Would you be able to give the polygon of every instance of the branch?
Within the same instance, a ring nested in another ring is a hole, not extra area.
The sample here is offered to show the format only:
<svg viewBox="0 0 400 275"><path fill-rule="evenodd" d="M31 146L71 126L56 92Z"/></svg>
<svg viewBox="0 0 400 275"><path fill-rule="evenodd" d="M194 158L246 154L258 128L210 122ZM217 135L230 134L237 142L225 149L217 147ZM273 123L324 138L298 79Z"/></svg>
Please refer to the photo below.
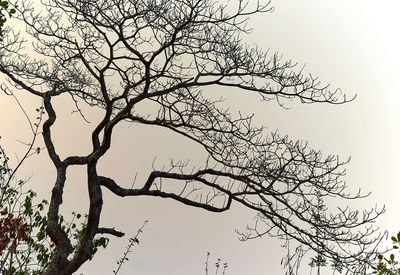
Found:
<svg viewBox="0 0 400 275"><path fill-rule="evenodd" d="M225 206L221 207L216 207L203 203L198 202L185 198L181 197L174 193L169 193L158 190L149 190L148 186L150 181L153 182L155 178L163 176L161 175L168 176L164 173L160 173L155 176L151 176L153 179L147 182L145 187L141 189L129 189L123 188L116 184L114 180L106 177L99 176L99 181L100 185L105 187L115 194L121 197L130 196L141 196L145 195L152 196L167 198L171 198L184 204L199 208L202 208L208 211L213 212L223 212L230 209L232 199L230 196ZM189 178L184 175L176 175L175 179L179 179L183 180ZM171 173L169 178L174 177Z"/></svg>
<svg viewBox="0 0 400 275"><path fill-rule="evenodd" d="M118 237L122 237L126 234L125 233L118 231L113 228L106 228L100 227L102 228L98 228L97 233L98 234L108 234Z"/></svg>

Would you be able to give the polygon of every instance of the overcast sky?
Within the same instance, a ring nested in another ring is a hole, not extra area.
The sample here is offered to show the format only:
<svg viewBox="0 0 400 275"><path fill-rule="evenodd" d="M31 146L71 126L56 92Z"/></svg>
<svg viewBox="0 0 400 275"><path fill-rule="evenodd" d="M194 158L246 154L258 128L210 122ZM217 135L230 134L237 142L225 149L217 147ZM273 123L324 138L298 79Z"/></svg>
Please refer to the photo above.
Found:
<svg viewBox="0 0 400 275"><path fill-rule="evenodd" d="M400 47L399 18L400 1L346 0L327 1L315 0L287 0L271 2L275 9L272 13L255 16L250 23L255 30L248 38L249 43L258 45L273 52L278 51L285 57L306 66L304 71L320 77L322 82L341 89L350 97L357 95L356 100L348 104L336 106L324 105L303 105L288 102L289 109L282 109L274 102L261 102L241 92L229 96L229 105L246 113L255 113L257 123L295 139L307 140L311 147L322 150L326 154L338 154L343 160L351 155L346 181L352 190L362 189L373 194L367 199L359 201L357 206L362 209L386 204L387 212L376 224L396 234L400 227L398 220L400 185L398 174L400 162L400 110L399 106ZM189 208L169 200L150 198L117 198L106 195L102 223L107 226L115 226L129 235L134 235L145 219L149 220L140 239L140 246L135 248L130 260L123 268L122 274L161 275L204 275L204 263L207 251L211 252L211 262L218 258L229 263L228 274L237 275L284 274L279 262L284 253L277 241L266 238L241 243L234 229L243 229L251 223L255 214L237 205L229 212L221 214L208 213L203 210ZM192 143L186 142L169 133L146 127L123 125L115 131L112 150L100 164L103 173L129 185L137 172L139 178L144 177L155 156L160 163L172 157L190 159L195 163L200 158ZM90 148L89 127L70 111L60 97L58 105L61 109L54 139L63 153L87 152ZM25 148L15 140L29 139L29 128L13 99L0 94L0 133L3 143L12 158L14 153L19 154ZM23 176L32 176L30 183L41 196L49 197L55 172L44 153L27 161L23 171ZM83 274L111 274L128 241L124 238L119 240L113 238L108 248L98 253L93 261L86 264L82 269ZM63 213L69 213L74 210L84 212L87 206L86 191L82 170L74 169L68 179ZM18 92L21 101L32 110L40 104ZM98 114L88 114L89 119L95 120Z"/></svg>

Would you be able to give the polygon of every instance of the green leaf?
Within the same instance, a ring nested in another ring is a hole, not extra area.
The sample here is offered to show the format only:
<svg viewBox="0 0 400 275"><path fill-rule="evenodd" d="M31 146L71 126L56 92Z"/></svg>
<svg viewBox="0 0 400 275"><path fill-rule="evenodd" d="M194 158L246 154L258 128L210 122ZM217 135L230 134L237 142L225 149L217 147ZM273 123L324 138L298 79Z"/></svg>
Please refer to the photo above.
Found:
<svg viewBox="0 0 400 275"><path fill-rule="evenodd" d="M39 232L37 235L38 240L40 241L44 239L45 237L45 232Z"/></svg>

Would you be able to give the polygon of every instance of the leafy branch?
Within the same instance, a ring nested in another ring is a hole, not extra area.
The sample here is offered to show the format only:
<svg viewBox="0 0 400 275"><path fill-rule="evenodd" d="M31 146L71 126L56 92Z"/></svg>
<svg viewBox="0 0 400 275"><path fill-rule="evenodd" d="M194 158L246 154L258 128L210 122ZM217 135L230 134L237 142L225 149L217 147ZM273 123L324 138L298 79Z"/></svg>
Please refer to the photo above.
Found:
<svg viewBox="0 0 400 275"><path fill-rule="evenodd" d="M17 12L16 11L14 8L10 8L9 2L4 0L2 1L0 0L0 41L2 41L3 32L3 28L7 20L7 15L10 17Z"/></svg>

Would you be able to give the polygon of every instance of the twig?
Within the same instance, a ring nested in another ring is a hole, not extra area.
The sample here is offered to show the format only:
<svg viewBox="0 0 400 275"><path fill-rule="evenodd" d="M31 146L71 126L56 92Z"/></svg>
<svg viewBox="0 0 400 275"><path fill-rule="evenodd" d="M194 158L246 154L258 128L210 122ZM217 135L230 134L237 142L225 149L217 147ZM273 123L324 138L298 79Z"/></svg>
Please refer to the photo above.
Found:
<svg viewBox="0 0 400 275"><path fill-rule="evenodd" d="M123 264L128 260L127 255L132 252L131 248L133 247L135 243L138 244L139 244L139 242L138 238L141 233L143 233L143 229L148 222L148 220L145 220L143 224L138 230L135 236L134 237L129 239L129 244L126 249L121 259L117 261L118 266L116 270L112 270L115 275L121 270Z"/></svg>

